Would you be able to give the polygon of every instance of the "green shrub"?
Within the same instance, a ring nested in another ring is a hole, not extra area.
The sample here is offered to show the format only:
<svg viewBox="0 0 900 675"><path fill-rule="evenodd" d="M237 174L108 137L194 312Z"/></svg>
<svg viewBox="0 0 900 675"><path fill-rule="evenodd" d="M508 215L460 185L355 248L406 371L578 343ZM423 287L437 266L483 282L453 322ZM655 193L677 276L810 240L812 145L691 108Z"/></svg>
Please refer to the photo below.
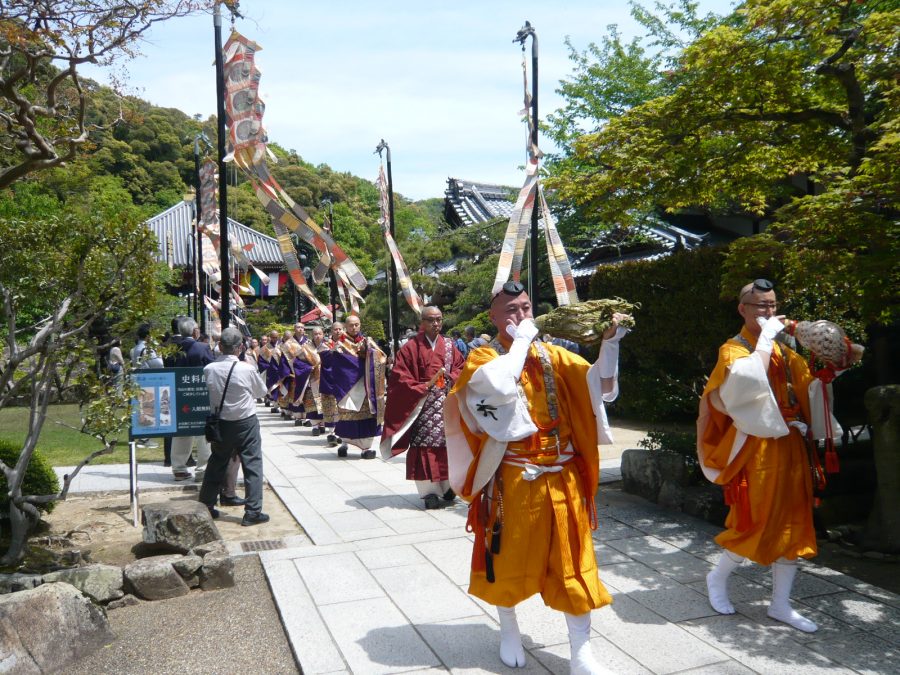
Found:
<svg viewBox="0 0 900 675"><path fill-rule="evenodd" d="M611 409L614 414L645 421L687 420L696 417L698 399L706 379L716 363L719 346L739 331L742 322L736 311L736 301L720 300L719 293L725 250L717 247L705 247L690 251L682 251L654 261L638 261L600 267L591 279L589 298L608 298L618 296L642 305L635 316L636 328L622 343L620 358L621 394Z"/></svg>
<svg viewBox="0 0 900 675"><path fill-rule="evenodd" d="M26 470L22 488L22 495L45 495L58 493L60 488L59 482L53 468L36 450ZM0 459L9 467L15 466L22 448L7 441L0 441ZM0 519L7 519L9 510L8 485L4 474L0 473ZM55 502L36 505L39 510L48 513L52 512Z"/></svg>

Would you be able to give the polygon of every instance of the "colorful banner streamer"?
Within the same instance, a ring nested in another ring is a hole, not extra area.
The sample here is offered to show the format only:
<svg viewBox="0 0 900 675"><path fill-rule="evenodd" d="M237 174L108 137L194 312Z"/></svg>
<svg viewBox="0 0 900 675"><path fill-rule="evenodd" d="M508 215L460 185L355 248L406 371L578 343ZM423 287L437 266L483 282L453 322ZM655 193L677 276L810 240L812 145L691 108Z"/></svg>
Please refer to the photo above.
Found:
<svg viewBox="0 0 900 675"><path fill-rule="evenodd" d="M397 280L405 299L416 315L420 318L423 307L423 301L415 290L407 268L395 240L390 232L389 220L390 208L387 180L385 174L383 164L379 169L379 173L376 184L380 192L380 205L381 217L378 222L382 227L383 232L388 249L393 260L397 275Z"/></svg>
<svg viewBox="0 0 900 675"><path fill-rule="evenodd" d="M529 113L531 98L529 92L525 61L523 56L524 101L525 107L522 113L526 115L528 123L526 180L518 196L510 218L502 246L493 288L492 295L498 293L509 278L519 281L526 242L529 236L533 211L539 203L543 224L549 264L557 302L559 306L577 303L578 297L568 257L547 204L539 177L539 160L544 155L532 141L533 122ZM536 261L530 261L531 269L536 271Z"/></svg>
<svg viewBox="0 0 900 675"><path fill-rule="evenodd" d="M332 312L325 304L321 303L306 283L289 233L294 232L317 252L319 260L311 274L316 282L323 282L329 269L333 269L338 279L344 283L347 293L341 295L345 310L349 311L352 306L362 300L361 292L366 286L365 278L357 266L325 230L318 225L300 205L296 204L278 183L268 170L267 157L274 157L266 146L267 138L262 120L266 107L258 92L261 74L255 63L255 54L261 47L233 30L223 49L225 65L226 98L225 103L231 152L226 159L235 162L250 180L257 197L272 219L282 254L290 277L300 292L310 299L325 316L332 317Z"/></svg>

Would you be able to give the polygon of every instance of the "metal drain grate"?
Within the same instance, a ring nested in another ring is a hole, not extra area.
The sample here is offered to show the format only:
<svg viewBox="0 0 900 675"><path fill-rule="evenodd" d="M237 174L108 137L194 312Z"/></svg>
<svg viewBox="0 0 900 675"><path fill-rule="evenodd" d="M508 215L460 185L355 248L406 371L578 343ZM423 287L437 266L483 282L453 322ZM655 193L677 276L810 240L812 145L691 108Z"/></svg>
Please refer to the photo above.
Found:
<svg viewBox="0 0 900 675"><path fill-rule="evenodd" d="M244 552L248 552L269 550L282 549L286 547L282 540L258 540L256 541L249 541L241 542L241 547Z"/></svg>

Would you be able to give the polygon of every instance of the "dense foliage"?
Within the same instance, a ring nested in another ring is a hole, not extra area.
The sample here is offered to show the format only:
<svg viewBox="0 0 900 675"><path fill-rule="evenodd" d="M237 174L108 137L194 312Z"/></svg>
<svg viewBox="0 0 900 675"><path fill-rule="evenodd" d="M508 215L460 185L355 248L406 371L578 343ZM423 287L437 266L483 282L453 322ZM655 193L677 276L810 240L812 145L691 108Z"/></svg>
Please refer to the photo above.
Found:
<svg viewBox="0 0 900 675"><path fill-rule="evenodd" d="M36 452L32 457L26 468L22 488L26 494L41 495L56 494L60 488L57 476L53 468L40 453ZM0 441L0 460L8 466L15 466L20 454L21 448L6 441ZM8 520L9 514L8 483L4 474L0 471L0 520ZM37 505L38 510L44 513L51 513L55 505L54 501Z"/></svg>
<svg viewBox="0 0 900 675"><path fill-rule="evenodd" d="M768 228L766 237L742 239L731 248L722 297L730 297L765 256L781 269L775 279L805 303L812 316L863 325L894 322L900 309L895 290L898 284L897 198L900 194L898 117L898 32L900 6L893 0L747 0L727 17L699 16L695 3L682 0L654 15L636 5L632 8L647 34L626 44L616 33L581 54L573 50L574 74L561 90L567 102L563 110L549 118L550 130L562 148L550 166L550 180L562 205L576 222L569 233L633 223L658 210L747 217Z"/></svg>
<svg viewBox="0 0 900 675"><path fill-rule="evenodd" d="M635 315L636 327L621 344L621 397L611 408L618 414L648 421L689 419L695 416L700 393L716 361L719 345L740 330L740 319L736 313L736 299L723 300L719 297L718 280L721 276L725 252L717 248L702 248L692 251L684 251L650 262L632 262L600 268L591 279L590 294L592 298L621 297L640 304L641 308Z"/></svg>

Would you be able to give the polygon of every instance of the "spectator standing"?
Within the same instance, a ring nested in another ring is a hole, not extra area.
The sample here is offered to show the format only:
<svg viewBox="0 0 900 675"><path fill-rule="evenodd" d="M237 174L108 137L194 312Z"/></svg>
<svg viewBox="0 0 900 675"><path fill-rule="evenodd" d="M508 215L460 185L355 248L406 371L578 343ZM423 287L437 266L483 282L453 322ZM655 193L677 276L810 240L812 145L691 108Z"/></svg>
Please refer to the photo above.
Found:
<svg viewBox="0 0 900 675"><path fill-rule="evenodd" d="M125 361L120 346L120 341L117 337L113 341L107 356L107 368L111 375L113 384L116 386L117 390L121 391L123 382Z"/></svg>
<svg viewBox="0 0 900 675"><path fill-rule="evenodd" d="M464 360L467 355L469 350L467 344L462 338L461 334L459 330L454 330L451 334L454 345L463 357Z"/></svg>
<svg viewBox="0 0 900 675"><path fill-rule="evenodd" d="M172 464L173 476L176 481L189 479L191 475L188 466L192 445L196 445L197 450L196 467L194 476L195 482L201 482L207 461L210 455L209 446L204 436L175 436L172 442ZM179 346L181 351L175 358L174 367L204 367L213 362L215 358L207 344L195 340L193 336L197 326L195 321L189 317L183 317L178 321L179 332L181 339Z"/></svg>
<svg viewBox="0 0 900 675"><path fill-rule="evenodd" d="M475 328L472 326L467 326L464 331L465 333L465 338L467 349L467 354L478 347L483 346L488 343L486 341L476 335Z"/></svg>
<svg viewBox="0 0 900 675"><path fill-rule="evenodd" d="M215 509L216 497L221 491L232 456L237 455L242 465L245 485L244 515L241 524L249 526L267 522L270 516L262 512L263 492L263 465L259 422L256 415L256 399L265 394L265 384L259 373L250 365L236 358L242 339L240 332L233 328L226 328L222 333L220 343L223 356L217 361L206 365L204 369L212 408L222 407L219 412L222 443L214 443L200 491L199 500L205 504L215 519L220 513Z"/></svg>

